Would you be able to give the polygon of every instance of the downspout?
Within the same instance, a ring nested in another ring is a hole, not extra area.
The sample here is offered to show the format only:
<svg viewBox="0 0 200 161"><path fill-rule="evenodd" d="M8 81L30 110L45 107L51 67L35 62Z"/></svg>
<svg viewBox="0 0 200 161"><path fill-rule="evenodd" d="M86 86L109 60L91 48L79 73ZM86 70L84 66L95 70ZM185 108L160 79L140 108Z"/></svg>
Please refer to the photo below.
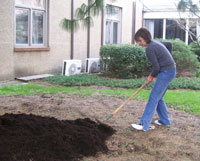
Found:
<svg viewBox="0 0 200 161"><path fill-rule="evenodd" d="M136 20L136 2L133 2L133 6L132 15L132 44L136 43L135 42L134 38L135 34L135 30Z"/></svg>
<svg viewBox="0 0 200 161"><path fill-rule="evenodd" d="M74 30L72 27L71 36L71 54L70 59L73 59L74 57ZM71 0L71 20L75 19L74 18L74 0Z"/></svg>
<svg viewBox="0 0 200 161"><path fill-rule="evenodd" d="M88 25L87 32L87 58L90 58L90 25ZM90 16L90 9L88 12L88 16ZM88 4L89 4L89 0L88 0Z"/></svg>
<svg viewBox="0 0 200 161"><path fill-rule="evenodd" d="M104 44L104 11L105 1L103 0L102 14L101 17L101 46L105 45Z"/></svg>

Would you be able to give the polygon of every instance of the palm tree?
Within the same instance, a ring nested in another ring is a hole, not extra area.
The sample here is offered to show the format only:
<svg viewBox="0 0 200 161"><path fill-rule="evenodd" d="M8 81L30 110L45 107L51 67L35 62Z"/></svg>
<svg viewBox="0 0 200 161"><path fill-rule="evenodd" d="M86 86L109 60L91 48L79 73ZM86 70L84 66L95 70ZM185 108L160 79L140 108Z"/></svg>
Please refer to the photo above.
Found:
<svg viewBox="0 0 200 161"><path fill-rule="evenodd" d="M70 58L73 59L74 57L74 32L78 30L80 27L80 23L82 23L84 28L87 28L89 34L90 27L93 26L93 21L92 17L98 16L103 10L104 8L104 0L88 0L88 4L83 3L79 8L77 8L75 12L75 17L73 14L73 8L72 10L72 14L71 19L67 19L65 18L61 20L60 26L65 30L71 33L71 54ZM109 9L109 13L112 14L114 11L112 5L109 5L105 6ZM89 58L90 53L89 42L87 48L87 57ZM88 35L88 37L88 43L90 40ZM112 0L110 1L114 1L116 0Z"/></svg>
<svg viewBox="0 0 200 161"><path fill-rule="evenodd" d="M80 7L76 9L74 18L70 19L65 19L67 18L62 19L61 24L60 24L63 29L69 32L76 31L80 28L80 23L82 23L84 28L89 28L87 27L93 26L93 21L92 17L99 16L104 7L104 0L88 0L88 4L83 3ZM112 5L107 5L107 6L111 11L112 9ZM116 0L111 0L114 1Z"/></svg>

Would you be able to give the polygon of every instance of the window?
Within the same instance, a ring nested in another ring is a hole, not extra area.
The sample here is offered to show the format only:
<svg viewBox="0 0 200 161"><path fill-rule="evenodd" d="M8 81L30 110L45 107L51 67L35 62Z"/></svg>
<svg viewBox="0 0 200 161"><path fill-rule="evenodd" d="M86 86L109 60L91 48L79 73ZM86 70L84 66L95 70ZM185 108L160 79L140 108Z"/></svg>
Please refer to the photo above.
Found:
<svg viewBox="0 0 200 161"><path fill-rule="evenodd" d="M16 36L16 41L15 43L17 47L42 47L47 46L47 0L16 0L15 3L15 14L16 26L15 30Z"/></svg>
<svg viewBox="0 0 200 161"><path fill-rule="evenodd" d="M107 12L106 17L106 38L105 43L108 44L119 44L120 42L120 36L121 20L121 9L117 7L113 7L111 8L107 7L106 14Z"/></svg>
<svg viewBox="0 0 200 161"><path fill-rule="evenodd" d="M162 38L163 36L163 20L161 19L149 19L148 21L148 19L144 21L145 27L147 27L151 33L153 39L156 38Z"/></svg>
<svg viewBox="0 0 200 161"><path fill-rule="evenodd" d="M167 19L166 22L166 39L176 39L180 40L185 41L185 32L183 28L185 28L186 24L185 20L181 20L181 21L171 19Z"/></svg>

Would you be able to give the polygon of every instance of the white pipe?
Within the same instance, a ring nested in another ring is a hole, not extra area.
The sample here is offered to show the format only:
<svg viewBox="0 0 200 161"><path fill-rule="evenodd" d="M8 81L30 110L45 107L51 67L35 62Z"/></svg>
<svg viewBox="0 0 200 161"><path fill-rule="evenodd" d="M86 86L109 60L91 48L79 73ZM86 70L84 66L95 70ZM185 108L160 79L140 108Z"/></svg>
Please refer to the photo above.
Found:
<svg viewBox="0 0 200 161"><path fill-rule="evenodd" d="M163 19L163 39L166 39L166 19Z"/></svg>

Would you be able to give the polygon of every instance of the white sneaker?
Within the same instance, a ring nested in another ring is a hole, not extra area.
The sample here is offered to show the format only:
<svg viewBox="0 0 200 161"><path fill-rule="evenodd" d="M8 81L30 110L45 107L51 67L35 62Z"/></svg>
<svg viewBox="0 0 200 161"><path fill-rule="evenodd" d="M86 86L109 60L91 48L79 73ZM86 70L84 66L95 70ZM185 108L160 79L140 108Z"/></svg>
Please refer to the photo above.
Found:
<svg viewBox="0 0 200 161"><path fill-rule="evenodd" d="M137 130L141 130L146 131L144 130L142 125L132 124L131 125L132 127Z"/></svg>
<svg viewBox="0 0 200 161"><path fill-rule="evenodd" d="M158 121L160 120L155 120L154 123L158 125L163 125Z"/></svg>
<svg viewBox="0 0 200 161"><path fill-rule="evenodd" d="M160 126L160 125L169 126L171 125L165 125L159 122L159 120L155 120L154 123Z"/></svg>
<svg viewBox="0 0 200 161"><path fill-rule="evenodd" d="M131 124L132 127L137 130L141 130L145 131L147 130L144 130L142 125L135 124ZM151 125L149 128L149 130L151 130L155 129L155 126Z"/></svg>

